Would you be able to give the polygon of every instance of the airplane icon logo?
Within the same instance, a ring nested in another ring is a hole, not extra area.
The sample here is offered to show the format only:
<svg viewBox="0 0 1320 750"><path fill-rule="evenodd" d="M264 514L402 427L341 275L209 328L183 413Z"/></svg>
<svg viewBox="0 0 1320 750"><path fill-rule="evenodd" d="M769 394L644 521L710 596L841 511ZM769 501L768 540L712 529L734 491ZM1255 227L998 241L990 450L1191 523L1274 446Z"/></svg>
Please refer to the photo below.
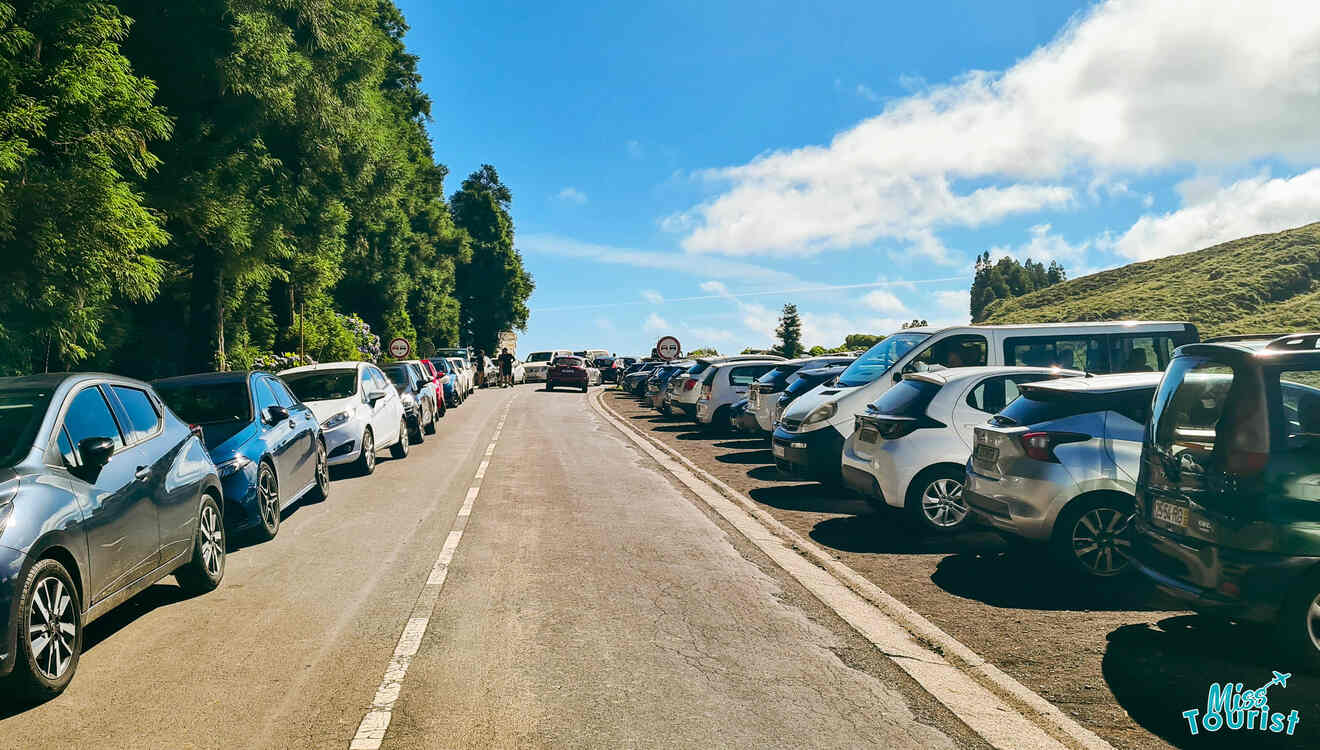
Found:
<svg viewBox="0 0 1320 750"><path fill-rule="evenodd" d="M1277 671L1273 671L1273 677L1270 682L1265 684L1262 689L1264 689L1276 684L1282 688L1286 688L1286 681L1293 675L1290 673L1281 673Z"/></svg>

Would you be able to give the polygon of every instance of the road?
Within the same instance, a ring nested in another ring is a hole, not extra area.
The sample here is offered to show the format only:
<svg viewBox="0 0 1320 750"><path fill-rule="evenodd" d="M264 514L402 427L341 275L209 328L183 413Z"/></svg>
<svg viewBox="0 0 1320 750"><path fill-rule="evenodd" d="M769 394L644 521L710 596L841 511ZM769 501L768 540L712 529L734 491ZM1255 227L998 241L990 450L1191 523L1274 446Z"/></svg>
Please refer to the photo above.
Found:
<svg viewBox="0 0 1320 750"><path fill-rule="evenodd" d="M290 509L276 541L232 549L222 587L208 595L185 599L171 581L158 584L86 630L87 648L74 681L62 697L35 707L0 703L0 747L349 748L373 702L391 709L381 748L621 747L984 747L983 741L826 608L690 496L588 407L586 395L523 387L482 392L444 418L439 431L404 460L382 459L373 477L335 479L329 501ZM378 695L383 676L398 694Z"/></svg>

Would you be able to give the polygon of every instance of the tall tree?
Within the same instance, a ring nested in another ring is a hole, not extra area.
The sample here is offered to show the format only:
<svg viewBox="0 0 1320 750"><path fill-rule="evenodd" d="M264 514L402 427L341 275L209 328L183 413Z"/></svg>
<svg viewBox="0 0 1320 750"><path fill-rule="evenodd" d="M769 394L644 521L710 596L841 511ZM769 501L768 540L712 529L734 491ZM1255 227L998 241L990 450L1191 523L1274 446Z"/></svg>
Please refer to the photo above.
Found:
<svg viewBox="0 0 1320 750"><path fill-rule="evenodd" d="M146 176L159 162L152 149L170 133L169 120L153 100L156 89L151 81L136 74L119 47L132 22L112 5L81 0L45 0L0 3L0 261L4 266L5 289L0 298L0 374L74 367L102 347L102 321L119 301L146 300L156 294L162 270L149 251L168 240L159 216L149 210L130 178Z"/></svg>
<svg viewBox="0 0 1320 750"><path fill-rule="evenodd" d="M512 199L511 191L501 182L495 167L484 165L469 176L450 200L455 224L468 234L471 258L457 268L457 294L460 306L461 343L490 351L495 351L499 332L505 330L525 330L528 314L526 302L534 287L532 279L523 266L521 256L514 246L514 227L509 211Z"/></svg>
<svg viewBox="0 0 1320 750"><path fill-rule="evenodd" d="M788 303L783 306L776 333L779 342L775 349L782 355L791 359L801 356L803 349L801 338L801 321L795 304Z"/></svg>
<svg viewBox="0 0 1320 750"><path fill-rule="evenodd" d="M1066 279L1064 268L1056 261L1052 261L1048 267L1029 258L1022 262L1009 257L1004 257L993 263L987 250L976 258L974 276L970 289L970 316L973 323L984 320L990 307L996 300L1019 296L1056 284Z"/></svg>

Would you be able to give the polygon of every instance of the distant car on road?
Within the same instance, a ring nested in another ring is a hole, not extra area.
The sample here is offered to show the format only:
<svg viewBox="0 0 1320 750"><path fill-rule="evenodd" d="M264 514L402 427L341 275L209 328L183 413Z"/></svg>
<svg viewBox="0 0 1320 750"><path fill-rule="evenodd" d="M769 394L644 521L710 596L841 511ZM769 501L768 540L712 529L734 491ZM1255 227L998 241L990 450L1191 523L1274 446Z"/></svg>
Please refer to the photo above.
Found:
<svg viewBox="0 0 1320 750"><path fill-rule="evenodd" d="M596 368L600 370L602 383L617 383L620 375L624 368L623 360L615 357L601 357L595 359L593 363Z"/></svg>
<svg viewBox="0 0 1320 750"><path fill-rule="evenodd" d="M463 402L463 394L459 386L459 375L457 370L448 359L441 357L436 357L428 360L441 376L440 383L444 403L447 408L454 408Z"/></svg>
<svg viewBox="0 0 1320 750"><path fill-rule="evenodd" d="M432 371L428 369L429 363L419 360L408 360L404 363L414 369L414 374L422 387L413 394L420 408L420 415L419 419L422 430L426 434L434 434L436 430L435 422L443 409L439 392L436 383L436 379ZM412 442L422 442L418 439Z"/></svg>
<svg viewBox="0 0 1320 750"><path fill-rule="evenodd" d="M219 372L155 380L153 386L166 405L183 420L198 427L221 480L226 526L235 531L250 529L262 540L272 539L278 534L283 510L304 497L318 501L327 498L329 490L328 454L316 416L277 378L264 372Z"/></svg>
<svg viewBox="0 0 1320 750"><path fill-rule="evenodd" d="M378 367L369 363L344 361L305 366L283 371L279 375L299 399L313 411L320 423L330 465L353 463L357 472L364 475L374 473L377 450L389 446L393 457L406 457L408 433L403 404L394 386Z"/></svg>
<svg viewBox="0 0 1320 750"><path fill-rule="evenodd" d="M0 676L8 675L5 693L44 701L60 694L74 677L84 645L84 627L171 573L185 591L195 594L215 590L224 575L226 551L220 480L199 435L163 404L147 383L103 374L52 374L0 379L0 636Z"/></svg>
<svg viewBox="0 0 1320 750"><path fill-rule="evenodd" d="M580 356L557 357L547 375L546 390L551 392L557 387L579 387L583 393L587 392L590 384L590 377L586 361Z"/></svg>
<svg viewBox="0 0 1320 750"><path fill-rule="evenodd" d="M475 378L474 371L467 361L461 358L455 357L450 357L449 361L451 365L455 370L457 375L458 387L464 399L475 391Z"/></svg>
<svg viewBox="0 0 1320 750"><path fill-rule="evenodd" d="M538 351L530 353L524 362L526 373L527 382L544 382L549 368L553 366L554 360L561 356L573 356L568 350L550 350L546 351Z"/></svg>

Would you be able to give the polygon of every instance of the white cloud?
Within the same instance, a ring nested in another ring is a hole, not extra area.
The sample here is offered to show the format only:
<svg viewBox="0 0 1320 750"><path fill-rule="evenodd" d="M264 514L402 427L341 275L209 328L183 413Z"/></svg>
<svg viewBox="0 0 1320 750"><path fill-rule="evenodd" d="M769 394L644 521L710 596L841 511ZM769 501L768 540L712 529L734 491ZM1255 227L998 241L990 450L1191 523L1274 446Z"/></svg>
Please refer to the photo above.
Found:
<svg viewBox="0 0 1320 750"><path fill-rule="evenodd" d="M580 205L587 203L588 199L586 194L570 186L562 189L557 196L562 201L574 203Z"/></svg>
<svg viewBox="0 0 1320 750"><path fill-rule="evenodd" d="M928 323L939 326L962 325L970 323L970 290L951 290L937 292L933 295L938 308L938 312L933 318L928 316Z"/></svg>
<svg viewBox="0 0 1320 750"><path fill-rule="evenodd" d="M877 102L881 100L881 98L874 90L867 86L859 83L855 90L858 96L872 102Z"/></svg>
<svg viewBox="0 0 1320 750"><path fill-rule="evenodd" d="M641 292L643 299L652 304L661 304L665 301L663 295L657 291L648 289Z"/></svg>
<svg viewBox="0 0 1320 750"><path fill-rule="evenodd" d="M644 330L649 333L658 333L662 334L670 331L670 324L663 318L653 312L648 315L643 325Z"/></svg>
<svg viewBox="0 0 1320 750"><path fill-rule="evenodd" d="M895 293L882 289L878 289L868 293L860 298L860 302L870 309L884 314L901 315L907 312L906 307Z"/></svg>
<svg viewBox="0 0 1320 750"><path fill-rule="evenodd" d="M799 255L886 239L904 241L947 227L976 227L1013 215L1068 207L1093 175L1144 174L1181 165L1239 165L1267 157L1302 162L1320 157L1320 129L1314 126L1320 102L1320 16L1314 0L1206 0L1191 5L1180 0L1110 0L1074 18L1056 38L1003 72L971 71L947 84L927 86L886 106L884 112L836 136L830 144L766 153L747 164L705 172L707 178L728 184L722 193L666 223L687 233L682 245L693 252Z"/></svg>
<svg viewBox="0 0 1320 750"><path fill-rule="evenodd" d="M1214 180L1202 179L1187 181L1178 186L1186 204L1178 210L1158 216L1143 216L1115 242L1115 250L1127 258L1143 260L1196 250L1226 241L1250 235L1274 232L1320 220L1320 169L1314 169L1287 179L1271 179L1264 175L1239 181L1222 188Z"/></svg>
<svg viewBox="0 0 1320 750"><path fill-rule="evenodd" d="M698 286L701 290L709 294L722 295L728 295L729 291L726 285L717 281L707 281L702 283Z"/></svg>
<svg viewBox="0 0 1320 750"><path fill-rule="evenodd" d="M550 234L520 234L518 240L519 249L528 252L583 259L612 264L630 265L639 268L672 271L709 277L729 278L752 283L781 284L802 283L793 275L746 262L713 258L695 259L682 253L668 253L636 250L582 242Z"/></svg>
<svg viewBox="0 0 1320 750"><path fill-rule="evenodd" d="M1046 264L1052 261L1058 261L1067 267L1077 267L1085 262L1087 252L1096 244L1089 240L1076 244L1069 243L1063 236L1052 233L1051 224L1045 223L1033 226L1029 230L1030 239L1025 243L1015 247L1003 246L993 246L989 252L993 258L1007 256L1021 261L1028 259Z"/></svg>

